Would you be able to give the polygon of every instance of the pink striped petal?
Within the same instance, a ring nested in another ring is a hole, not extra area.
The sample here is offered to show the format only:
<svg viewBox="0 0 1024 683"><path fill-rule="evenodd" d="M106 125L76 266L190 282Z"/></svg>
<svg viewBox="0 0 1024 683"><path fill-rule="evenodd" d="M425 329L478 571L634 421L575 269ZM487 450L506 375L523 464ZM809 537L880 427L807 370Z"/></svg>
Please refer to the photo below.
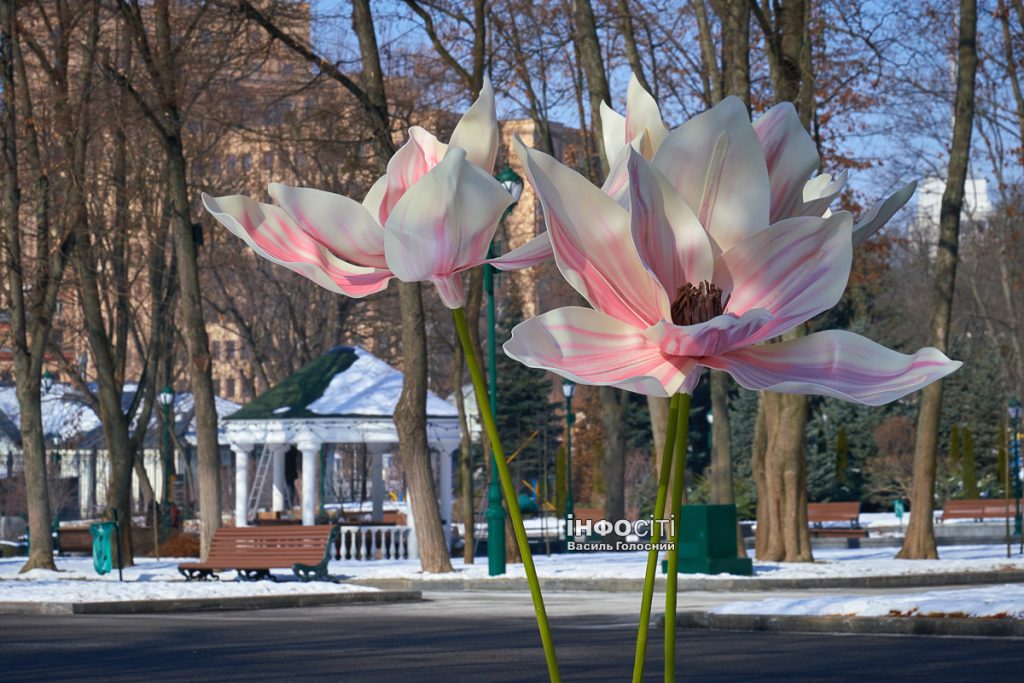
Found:
<svg viewBox="0 0 1024 683"><path fill-rule="evenodd" d="M670 133L655 154L654 163L690 206L721 252L726 250L742 239L769 226L771 189L768 171L761 145L750 123L745 106L737 97L728 97L710 110L691 119Z"/></svg>
<svg viewBox="0 0 1024 683"><path fill-rule="evenodd" d="M385 225L389 216L400 199L416 182L439 163L446 153L448 146L438 140L433 134L418 126L414 126L409 129L409 139L395 154L388 163L387 172L387 182L377 218L380 224Z"/></svg>
<svg viewBox="0 0 1024 683"><path fill-rule="evenodd" d="M468 160L489 174L493 172L498 146L499 138L493 89L490 80L485 76L479 97L465 113L456 127L449 142L449 146L456 146L466 150Z"/></svg>
<svg viewBox="0 0 1024 683"><path fill-rule="evenodd" d="M662 118L659 107L654 99L641 85L635 74L630 77L627 93L627 111L625 119L625 137L623 141L631 141L648 132L652 152L657 152L663 142L668 135L669 131Z"/></svg>
<svg viewBox="0 0 1024 683"><path fill-rule="evenodd" d="M916 181L907 184L894 193L870 207L854 226L853 235L854 246L861 244L888 222L891 217L910 199L916 190Z"/></svg>
<svg viewBox="0 0 1024 683"><path fill-rule="evenodd" d="M398 202L385 225L385 253L387 262L396 277L404 281L422 281L448 277L461 270L482 264L499 219L513 199L491 176L467 161L465 150L452 146L440 163L420 179ZM448 294L448 302L458 298Z"/></svg>
<svg viewBox="0 0 1024 683"><path fill-rule="evenodd" d="M523 269L540 263L553 256L552 248L549 234L544 232L517 248L510 251L498 258L490 259L486 261L496 268L503 271Z"/></svg>
<svg viewBox="0 0 1024 683"><path fill-rule="evenodd" d="M639 393L658 396L668 396L678 392L688 374L696 369L689 359L666 358L657 346L646 338L641 330L595 310L581 307L566 307L553 310L519 324L512 330L512 337L503 347L506 355L528 366L548 370L579 383L615 386Z"/></svg>
<svg viewBox="0 0 1024 683"><path fill-rule="evenodd" d="M739 316L729 313L717 316L703 323L684 326L676 325L667 321L662 321L645 331L645 335L666 354L674 356L700 357L718 355L745 345L749 339L771 319L772 315L764 309L752 309Z"/></svg>
<svg viewBox="0 0 1024 683"><path fill-rule="evenodd" d="M622 150L626 145L628 140L625 133L626 127L626 118L602 101L600 106L600 112L604 149L606 157L610 164L619 156Z"/></svg>
<svg viewBox="0 0 1024 683"><path fill-rule="evenodd" d="M202 198L204 206L224 227L247 243L257 254L304 276L328 290L359 298L384 290L393 274L387 269L358 266L337 258L325 247L302 230L285 210L273 205L259 203L248 197L238 195L215 198L203 193Z"/></svg>
<svg viewBox="0 0 1024 683"><path fill-rule="evenodd" d="M729 297L725 311L740 314L753 309L766 309L774 316L747 341L752 343L781 334L833 306L839 301L848 281L852 260L852 218L848 212L838 212L828 218L804 217L787 219L742 241L721 256L716 266L715 281Z"/></svg>
<svg viewBox="0 0 1024 683"><path fill-rule="evenodd" d="M544 153L526 148L518 137L515 142L517 153L543 208L557 266L567 281L597 309L624 322L644 328L669 316L669 302L664 290L641 260L632 239L628 212L577 173Z"/></svg>
<svg viewBox="0 0 1024 683"><path fill-rule="evenodd" d="M810 175L818 168L819 160L816 145L801 123L795 108L790 102L783 102L773 107L753 123L753 128L763 148L771 186L771 219L773 223L792 216L802 215L803 189Z"/></svg>
<svg viewBox="0 0 1024 683"><path fill-rule="evenodd" d="M747 348L711 358L702 359L700 364L729 372L739 384L749 389L774 391L783 393L818 394L875 406L892 402L949 374L962 366L961 362L951 360L935 348L924 348L911 355L896 352L864 337L846 331L832 330L813 334L790 341Z"/></svg>
<svg viewBox="0 0 1024 683"><path fill-rule="evenodd" d="M338 257L354 264L379 268L387 268L384 256L384 231L363 205L346 197L315 189L290 187L279 183L271 183L268 190L271 197L295 220L299 227Z"/></svg>
<svg viewBox="0 0 1024 683"><path fill-rule="evenodd" d="M641 259L659 280L666 293L673 297L685 283L698 283L712 278L714 263L712 249L706 233L691 209L662 174L634 150L630 149L628 167L632 237Z"/></svg>

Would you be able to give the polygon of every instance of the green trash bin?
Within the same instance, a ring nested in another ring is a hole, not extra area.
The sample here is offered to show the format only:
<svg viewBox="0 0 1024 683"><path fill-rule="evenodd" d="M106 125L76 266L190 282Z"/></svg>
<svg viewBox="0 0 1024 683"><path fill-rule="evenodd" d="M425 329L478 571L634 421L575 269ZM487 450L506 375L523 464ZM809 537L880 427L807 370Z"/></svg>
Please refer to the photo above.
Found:
<svg viewBox="0 0 1024 683"><path fill-rule="evenodd" d="M678 573L684 573L752 575L752 561L748 558L739 558L737 551L737 521L736 506L731 504L694 505L682 505L678 519L680 531ZM662 572L667 574L667 561L662 562Z"/></svg>
<svg viewBox="0 0 1024 683"><path fill-rule="evenodd" d="M113 521L90 524L90 531L93 541L93 561L96 572L101 575L111 572L113 556L112 547L117 526Z"/></svg>

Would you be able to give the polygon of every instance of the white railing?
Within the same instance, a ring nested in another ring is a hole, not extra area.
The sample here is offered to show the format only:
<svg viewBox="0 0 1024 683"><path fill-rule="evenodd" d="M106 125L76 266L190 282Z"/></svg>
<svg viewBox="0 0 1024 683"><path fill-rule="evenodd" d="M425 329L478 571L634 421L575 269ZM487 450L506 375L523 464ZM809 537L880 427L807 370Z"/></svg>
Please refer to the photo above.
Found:
<svg viewBox="0 0 1024 683"><path fill-rule="evenodd" d="M385 525L340 525L340 531L335 547L335 560L397 560L410 559L410 538L413 531L412 527ZM412 556L415 558L415 549Z"/></svg>

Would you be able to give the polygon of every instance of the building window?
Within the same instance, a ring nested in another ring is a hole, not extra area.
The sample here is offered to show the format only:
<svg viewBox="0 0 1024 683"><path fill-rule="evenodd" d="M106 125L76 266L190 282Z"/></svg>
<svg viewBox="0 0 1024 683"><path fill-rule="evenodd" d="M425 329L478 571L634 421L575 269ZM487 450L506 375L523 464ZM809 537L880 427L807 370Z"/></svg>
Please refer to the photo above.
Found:
<svg viewBox="0 0 1024 683"><path fill-rule="evenodd" d="M243 169L247 171L251 170L253 165L252 155L247 153L243 156L242 161Z"/></svg>
<svg viewBox="0 0 1024 683"><path fill-rule="evenodd" d="M269 170L273 168L274 162L274 157L273 152L263 152L262 164L263 168Z"/></svg>
<svg viewBox="0 0 1024 683"><path fill-rule="evenodd" d="M225 382L225 397L234 397L235 393L235 385L236 383L234 378L228 378Z"/></svg>
<svg viewBox="0 0 1024 683"><path fill-rule="evenodd" d="M220 380L216 378L212 380L213 391L216 396L220 396Z"/></svg>
<svg viewBox="0 0 1024 683"><path fill-rule="evenodd" d="M234 154L229 154L227 158L227 168L228 172L233 172L236 170L237 162L237 156Z"/></svg>
<svg viewBox="0 0 1024 683"><path fill-rule="evenodd" d="M212 355L214 359L220 359L221 349L221 341L212 341Z"/></svg>
<svg viewBox="0 0 1024 683"><path fill-rule="evenodd" d="M229 360L234 359L235 355L235 343L233 340L229 340L224 343L225 359Z"/></svg>

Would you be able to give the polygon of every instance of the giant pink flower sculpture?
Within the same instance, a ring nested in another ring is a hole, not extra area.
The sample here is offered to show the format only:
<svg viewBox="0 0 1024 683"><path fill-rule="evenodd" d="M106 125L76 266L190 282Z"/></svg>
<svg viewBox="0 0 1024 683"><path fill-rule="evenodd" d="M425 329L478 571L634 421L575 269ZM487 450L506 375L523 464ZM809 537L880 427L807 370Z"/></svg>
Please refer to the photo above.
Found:
<svg viewBox="0 0 1024 683"><path fill-rule="evenodd" d="M362 202L321 190L271 183L268 192L277 205L261 203L240 194L215 198L203 193L203 205L222 225L249 245L260 256L299 273L327 289L354 297L363 297L383 290L393 276L404 281L432 281L445 304L452 309L462 306L465 298L460 274L487 261L487 250L501 217L513 199L492 176L499 138L491 83L486 80L480 96L457 124L449 144L444 144L423 128L412 126L407 143L390 159L386 174L374 184ZM501 269L523 268L542 261L550 255L547 235L542 235L490 263Z"/></svg>
<svg viewBox="0 0 1024 683"><path fill-rule="evenodd" d="M627 198L627 152L629 147L636 149L647 159L651 159L671 136L669 147L661 156L688 157L698 149L729 142L718 137L727 134L739 123L729 120L747 116L737 98L728 98L713 109L715 116L699 116L685 123L671 135L655 100L633 75L628 85L625 117L603 103L601 109L605 152L612 168L603 186L604 191L621 202ZM836 179L826 173L814 175L821 164L816 144L801 123L792 103L784 102L774 106L754 121L752 125L765 157L771 189L771 222L798 216L823 216L848 181L845 170ZM853 235L855 245L864 241L880 228L909 200L916 188L916 182L911 182L873 204L854 224ZM688 135L674 135L679 129L687 129Z"/></svg>
<svg viewBox="0 0 1024 683"><path fill-rule="evenodd" d="M852 261L853 218L848 212L790 217L775 221L776 202L792 196L780 173L798 167L786 142L768 155L741 102L732 97L667 135L649 161L631 145L627 146L625 197L622 204L555 159L517 143L517 151L542 205L557 266L567 280L594 308L560 307L519 324L504 347L507 354L529 366L543 368L582 383L615 386L660 397L692 391L704 367L726 370L744 387L790 393L822 394L871 405L888 403L954 371L960 365L932 347L905 356L849 331L827 331L768 345L757 344L780 335L837 304L846 286Z"/></svg>

